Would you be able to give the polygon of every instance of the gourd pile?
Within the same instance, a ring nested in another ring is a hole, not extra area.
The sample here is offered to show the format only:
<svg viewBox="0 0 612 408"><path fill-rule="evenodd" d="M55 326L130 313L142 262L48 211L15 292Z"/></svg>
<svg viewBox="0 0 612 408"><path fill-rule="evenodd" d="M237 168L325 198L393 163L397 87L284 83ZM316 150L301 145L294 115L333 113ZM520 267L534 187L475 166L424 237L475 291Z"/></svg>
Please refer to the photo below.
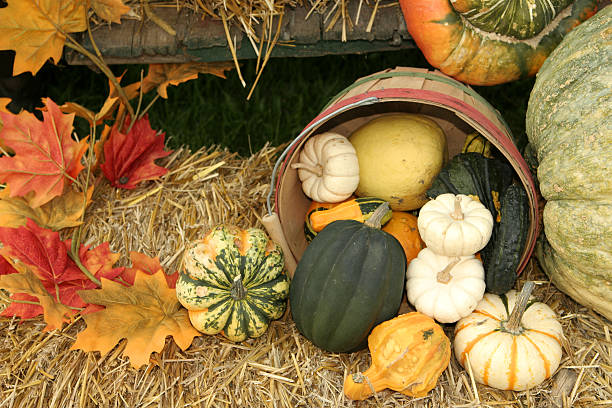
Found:
<svg viewBox="0 0 612 408"><path fill-rule="evenodd" d="M463 152L448 161L445 134L433 119L415 114L393 114L375 118L347 137L329 131L307 139L295 164L304 192L312 201L304 219L304 234L309 243L290 281L284 272L282 250L260 230L219 226L186 250L185 267L177 284L177 297L188 310L194 327L206 334L220 333L233 342L263 335L270 321L283 315L288 298L292 317L299 332L316 346L329 352L350 353L369 346L373 364L367 371L346 376L343 393L350 399L364 399L387 387L413 397L426 396L450 362L452 344L442 325L456 323L454 343L455 355L461 365L469 364L477 382L504 389L520 390L537 385L553 374L561 358L561 327L546 304L528 302L531 288L519 300L513 290L517 264L524 248L527 227L526 196L520 185L513 182L513 169L502 159L494 158L487 140L470 134ZM417 311L397 316L405 295ZM542 359L541 367L526 369L522 359ZM516 345L526 352L516 353Z"/></svg>

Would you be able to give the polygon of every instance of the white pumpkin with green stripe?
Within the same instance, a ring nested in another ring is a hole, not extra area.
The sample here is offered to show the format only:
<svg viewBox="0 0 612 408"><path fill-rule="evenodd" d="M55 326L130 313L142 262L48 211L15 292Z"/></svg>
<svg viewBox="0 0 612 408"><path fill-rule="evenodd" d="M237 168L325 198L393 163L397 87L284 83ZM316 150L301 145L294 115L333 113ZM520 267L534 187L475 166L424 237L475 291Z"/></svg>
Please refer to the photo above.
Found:
<svg viewBox="0 0 612 408"><path fill-rule="evenodd" d="M562 353L561 340L563 336L562 328L555 315L554 311L544 303L530 301L529 296L533 287L533 282L527 282L519 296L514 290L502 295L486 294L470 315L458 321L455 327L454 350L457 361L467 369L469 361L475 380L480 383L503 390L520 391L534 387L554 374L560 363Z"/></svg>
<svg viewBox="0 0 612 408"><path fill-rule="evenodd" d="M229 339L237 342L260 336L266 331L271 320L280 318L284 312L289 291L289 280L284 271L283 255L280 246L268 238L265 232L256 228L244 230L234 226L218 225L205 237L192 243L187 249L184 256L184 268L181 272L176 287L177 298L188 311L192 325L201 332L207 334L222 334Z"/></svg>

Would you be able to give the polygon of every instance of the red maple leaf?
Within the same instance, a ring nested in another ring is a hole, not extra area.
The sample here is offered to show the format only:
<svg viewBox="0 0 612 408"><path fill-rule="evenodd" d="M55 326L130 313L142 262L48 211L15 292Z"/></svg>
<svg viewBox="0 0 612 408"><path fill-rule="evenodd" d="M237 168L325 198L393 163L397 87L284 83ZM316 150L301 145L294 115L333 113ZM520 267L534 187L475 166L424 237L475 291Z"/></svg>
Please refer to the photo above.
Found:
<svg viewBox="0 0 612 408"><path fill-rule="evenodd" d="M52 100L47 98L44 102L47 108L42 112L43 122L39 121L33 114L24 111L17 115L0 112L0 120L4 123L0 133L2 144L11 149L15 154L11 156L0 157L0 182L5 183L10 187L10 197L23 196L30 192L34 192L34 197L30 203L32 207L36 208L50 201L55 197L61 195L65 187L74 181L78 174L84 167L81 163L81 159L88 146L86 139L75 141L71 137L74 114L62 114L59 108Z"/></svg>
<svg viewBox="0 0 612 408"><path fill-rule="evenodd" d="M137 120L127 134L121 133L115 125L108 139L104 145L104 156L105 162L100 166L106 177L114 187L133 189L142 181L155 179L164 175L168 170L155 164L154 160L167 156L172 151L164 151L164 141L165 133L158 134L151 127L147 116ZM124 128L130 127L127 119L127 124Z"/></svg>
<svg viewBox="0 0 612 408"><path fill-rule="evenodd" d="M54 298L55 302L71 308L74 313L88 305L78 294L77 291L97 288L96 284L85 275L67 254L71 244L71 240L61 241L59 233L40 227L29 218L25 226L17 228L0 228L0 242L4 244L0 266L0 275L19 272L6 260L17 261L29 266L46 291ZM80 245L79 256L82 264L97 278L115 279L123 273L124 268L114 268L113 264L117 261L120 255L110 251L109 244L105 242L92 249L88 246ZM35 297L21 293L13 293L12 299L16 300L2 314L24 318L30 318L43 313L43 309L38 303Z"/></svg>

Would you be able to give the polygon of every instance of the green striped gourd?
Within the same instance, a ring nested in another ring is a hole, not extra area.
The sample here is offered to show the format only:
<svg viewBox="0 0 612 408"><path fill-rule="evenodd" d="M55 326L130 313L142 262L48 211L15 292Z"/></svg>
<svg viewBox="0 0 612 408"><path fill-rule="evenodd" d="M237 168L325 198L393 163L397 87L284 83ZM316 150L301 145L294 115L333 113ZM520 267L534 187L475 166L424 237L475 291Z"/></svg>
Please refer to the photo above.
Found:
<svg viewBox="0 0 612 408"><path fill-rule="evenodd" d="M229 339L237 342L260 336L266 331L270 321L281 317L285 310L289 289L289 280L284 271L283 255L280 246L269 239L265 232L256 228L244 230L233 226L219 225L203 238L192 243L186 250L184 257L184 267L177 282L176 289L177 298L188 311L191 322L196 329L205 334L213 334L220 333Z"/></svg>

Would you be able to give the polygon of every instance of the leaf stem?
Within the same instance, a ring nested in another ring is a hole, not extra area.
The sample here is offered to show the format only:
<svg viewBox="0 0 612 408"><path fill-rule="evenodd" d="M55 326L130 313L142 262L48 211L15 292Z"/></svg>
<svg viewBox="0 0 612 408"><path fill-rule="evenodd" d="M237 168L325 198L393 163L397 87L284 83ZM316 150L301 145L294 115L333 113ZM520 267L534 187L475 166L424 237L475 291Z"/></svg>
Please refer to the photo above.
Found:
<svg viewBox="0 0 612 408"><path fill-rule="evenodd" d="M82 263L78 255L78 251L76 255L75 253L71 251L68 253L70 257L76 264L79 268L87 277L89 279L99 287L101 287L101 281L96 278Z"/></svg>
<svg viewBox="0 0 612 408"><path fill-rule="evenodd" d="M134 115L134 111L124 90L120 85L112 72L108 66L95 55L90 52L70 36L66 34L67 40L68 38L70 42L65 43L66 46L75 50L81 53L90 59L108 78L117 91L120 98L132 116Z"/></svg>

